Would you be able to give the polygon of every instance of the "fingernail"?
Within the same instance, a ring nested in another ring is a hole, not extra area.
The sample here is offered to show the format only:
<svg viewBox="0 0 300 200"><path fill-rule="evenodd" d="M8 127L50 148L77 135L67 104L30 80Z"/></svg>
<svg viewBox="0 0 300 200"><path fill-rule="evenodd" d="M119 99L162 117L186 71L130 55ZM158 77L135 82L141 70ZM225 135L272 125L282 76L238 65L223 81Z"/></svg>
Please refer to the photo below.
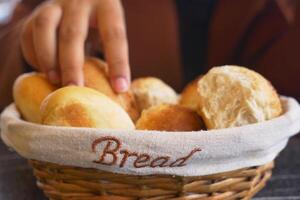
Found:
<svg viewBox="0 0 300 200"><path fill-rule="evenodd" d="M52 70L48 72L48 77L51 83L54 84L59 84L60 80L58 75L56 71L54 70Z"/></svg>
<svg viewBox="0 0 300 200"><path fill-rule="evenodd" d="M83 85L82 81L69 81L65 84L63 85L67 86L83 86Z"/></svg>
<svg viewBox="0 0 300 200"><path fill-rule="evenodd" d="M119 77L115 79L114 82L114 87L117 92L125 92L127 91L129 86L128 83L127 79L126 79L123 77Z"/></svg>
<svg viewBox="0 0 300 200"><path fill-rule="evenodd" d="M78 84L72 81L71 81L67 83L66 86L77 86Z"/></svg>

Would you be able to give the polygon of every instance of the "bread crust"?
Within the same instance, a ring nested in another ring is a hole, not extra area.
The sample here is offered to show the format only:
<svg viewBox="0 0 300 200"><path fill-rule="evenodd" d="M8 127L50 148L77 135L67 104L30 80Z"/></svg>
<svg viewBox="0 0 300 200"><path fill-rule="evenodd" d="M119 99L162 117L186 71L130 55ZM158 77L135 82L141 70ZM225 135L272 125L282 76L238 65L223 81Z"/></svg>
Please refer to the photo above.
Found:
<svg viewBox="0 0 300 200"><path fill-rule="evenodd" d="M67 86L69 87L64 87L57 90L52 93L45 98L41 105L41 109L42 123L46 125L64 126L81 127L104 128L115 129L130 130L134 130L135 128L133 123L129 116L123 109L120 105L116 103L105 95L93 89L85 87L71 86Z"/></svg>
<svg viewBox="0 0 300 200"><path fill-rule="evenodd" d="M27 121L35 123L41 123L40 107L41 103L47 95L54 91L57 87L53 85L48 81L44 75L40 73L33 72L31 73L27 73L19 76L14 83L13 88L13 95L14 101L23 118Z"/></svg>
<svg viewBox="0 0 300 200"><path fill-rule="evenodd" d="M85 63L83 69L85 81L85 86L88 87L92 88L104 94L110 98L114 101L121 105L130 116L133 121L136 121L140 115L136 101L133 94L131 90L127 92L118 94L113 90L110 84L108 76L108 68L107 64L103 61L99 59L90 57L86 57Z"/></svg>
<svg viewBox="0 0 300 200"><path fill-rule="evenodd" d="M191 109L196 111L198 108L199 101L198 86L198 81L200 80L202 76L199 76L194 80L187 84L186 86L181 93L180 97L179 104L183 106Z"/></svg>
<svg viewBox="0 0 300 200"><path fill-rule="evenodd" d="M178 97L176 92L168 85L161 80L157 78L153 77L144 77L133 80L131 87L133 93L136 99L139 109L140 112L151 107L151 106L158 105L163 103L170 104L176 104L178 101Z"/></svg>
<svg viewBox="0 0 300 200"><path fill-rule="evenodd" d="M235 66L222 66L212 68L207 74L202 77L198 83L199 103L198 113L201 115L208 129L217 129L222 128L235 127L269 120L278 116L282 113L281 103L277 93L271 84L261 75L253 71L243 67Z"/></svg>
<svg viewBox="0 0 300 200"><path fill-rule="evenodd" d="M194 131L201 130L205 129L202 121L199 115L194 111L188 108L178 105L164 104L160 104L143 111L141 117L136 124L136 128L140 130L146 130L169 131Z"/></svg>

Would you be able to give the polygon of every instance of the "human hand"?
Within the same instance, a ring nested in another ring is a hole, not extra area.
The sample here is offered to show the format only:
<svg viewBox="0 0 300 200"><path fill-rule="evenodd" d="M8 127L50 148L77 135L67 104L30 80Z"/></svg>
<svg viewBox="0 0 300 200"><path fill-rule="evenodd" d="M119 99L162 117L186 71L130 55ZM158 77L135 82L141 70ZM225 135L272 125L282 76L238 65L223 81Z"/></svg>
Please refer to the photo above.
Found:
<svg viewBox="0 0 300 200"><path fill-rule="evenodd" d="M21 47L25 59L30 65L46 74L48 78L52 83L66 85L74 84L83 86L84 82L82 68L84 61L84 46L88 33L89 28L93 27L97 28L107 63L109 67L109 74L112 86L117 92L123 92L128 89L130 81L130 71L128 55L128 48L125 23L122 6L120 0L54 0L47 1L39 6L35 10L28 18L24 24L21 36Z"/></svg>

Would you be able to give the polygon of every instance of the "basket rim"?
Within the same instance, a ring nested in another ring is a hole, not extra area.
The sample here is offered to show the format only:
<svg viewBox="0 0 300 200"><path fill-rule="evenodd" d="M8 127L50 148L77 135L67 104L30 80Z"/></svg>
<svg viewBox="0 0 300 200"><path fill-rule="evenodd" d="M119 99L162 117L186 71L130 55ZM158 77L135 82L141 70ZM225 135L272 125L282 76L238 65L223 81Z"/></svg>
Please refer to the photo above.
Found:
<svg viewBox="0 0 300 200"><path fill-rule="evenodd" d="M298 102L293 98L292 97L280 96L280 100L281 100L284 112L283 114L275 118L266 121L250 124L245 125L238 127L233 127L217 129L206 130L192 131L180 131L180 134L184 133L185 134L215 134L215 132L226 134L228 132L239 130L243 128L254 128L262 126L276 123L293 112L294 111L290 109L293 107L295 108L297 104L299 108L300 111L300 106ZM38 128L47 128L52 127L50 128L55 129L58 131L69 129L70 130L90 130L113 131L117 131L121 132L125 131L129 131L133 134L142 133L161 134L159 133L167 134L171 134L173 135L177 133L174 131L166 131L144 130L127 130L113 129L101 128L79 127L71 127L55 126L39 124L27 121L21 118L21 115L18 110L15 104L16 103L12 103L6 107L3 111L0 116L0 120L7 110L13 110L14 112L14 117L16 117L20 123L26 125Z"/></svg>
<svg viewBox="0 0 300 200"><path fill-rule="evenodd" d="M10 146L25 158L51 162L59 164L98 169L117 173L132 174L164 174L188 176L201 175L209 174L265 164L274 159L287 144L289 137L297 133L300 129L300 107L296 100L289 98L285 98L287 112L282 116L262 123L233 128L218 130L187 132L172 132L172 134L167 134L167 132L153 131L137 131L95 129L60 127L46 126L38 125L21 120L18 112L13 104L8 108L15 112L6 112L5 115L1 115L1 125L3 125L1 136L5 143ZM95 142L104 137L117 138L122 142L122 148L118 149L118 158L117 165L111 166L102 165L101 156L105 155L104 148L110 142L98 144L94 149ZM134 163L141 154L148 154L150 157L148 168L137 168ZM126 160L128 165L124 167L122 163L124 158L123 150L137 154ZM150 164L162 157L167 161L160 165ZM188 164L178 167L177 163ZM275 127L274 128L274 123L278 123ZM173 163L177 164L175 168Z"/></svg>

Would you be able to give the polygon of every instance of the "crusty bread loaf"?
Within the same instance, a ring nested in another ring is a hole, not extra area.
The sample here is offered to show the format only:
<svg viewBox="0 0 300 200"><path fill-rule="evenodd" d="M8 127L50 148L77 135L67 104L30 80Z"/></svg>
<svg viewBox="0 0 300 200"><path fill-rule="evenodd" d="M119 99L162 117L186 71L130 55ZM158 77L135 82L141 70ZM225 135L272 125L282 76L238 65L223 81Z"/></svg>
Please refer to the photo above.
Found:
<svg viewBox="0 0 300 200"><path fill-rule="evenodd" d="M13 93L14 101L22 116L26 120L30 122L41 123L40 108L41 103L46 96L57 88L51 84L46 78L43 74L39 73L31 72L33 73L27 73L22 75L17 78L14 84L13 89Z"/></svg>
<svg viewBox="0 0 300 200"><path fill-rule="evenodd" d="M57 90L52 93L43 100L41 107L42 123L48 125L64 126L81 127L104 128L116 129L131 130L135 128L132 121L128 115L122 108L122 107L113 101L105 95L93 89L85 87L69 86Z"/></svg>
<svg viewBox="0 0 300 200"><path fill-rule="evenodd" d="M274 118L280 115L282 111L281 102L276 92L272 86L264 77L257 73L246 68L235 66L224 66L220 67L214 67L205 75L199 80L198 85L199 101L200 105L198 111L202 117L208 129L215 129L240 126L253 123L260 122Z"/></svg>
<svg viewBox="0 0 300 200"><path fill-rule="evenodd" d="M143 77L145 78L140 78L136 79L132 82L131 87L137 101L137 102L140 112L155 105L158 105L162 103L172 104L176 104L178 102L178 98L176 92L169 86L165 83L159 79L154 77Z"/></svg>
<svg viewBox="0 0 300 200"><path fill-rule="evenodd" d="M84 76L85 82L85 86L88 87L92 88L104 94L112 99L112 100L117 101L117 96L116 94L111 87L108 80L107 72L108 68L107 64L103 61L99 59L90 57L86 57L83 69Z"/></svg>
<svg viewBox="0 0 300 200"><path fill-rule="evenodd" d="M198 81L199 81L201 77L199 77L194 80L186 85L186 86L181 93L180 100L179 99L179 104L183 106L191 109L196 111L198 108L199 101L198 86Z"/></svg>
<svg viewBox="0 0 300 200"><path fill-rule="evenodd" d="M140 130L148 130L169 131L195 131L205 129L202 121L199 115L194 111L188 108L178 105L164 104L160 104L143 111L141 116L139 120L138 120L136 124L136 128Z"/></svg>
<svg viewBox="0 0 300 200"><path fill-rule="evenodd" d="M129 90L129 91L124 93L118 94L113 90L110 84L107 74L107 64L103 61L99 59L95 58L88 57L85 62L83 70L84 71L85 85L87 87L88 87L92 88L104 94L113 100L121 105L130 116L133 121L136 121L139 116L139 112L137 106L133 93Z"/></svg>

